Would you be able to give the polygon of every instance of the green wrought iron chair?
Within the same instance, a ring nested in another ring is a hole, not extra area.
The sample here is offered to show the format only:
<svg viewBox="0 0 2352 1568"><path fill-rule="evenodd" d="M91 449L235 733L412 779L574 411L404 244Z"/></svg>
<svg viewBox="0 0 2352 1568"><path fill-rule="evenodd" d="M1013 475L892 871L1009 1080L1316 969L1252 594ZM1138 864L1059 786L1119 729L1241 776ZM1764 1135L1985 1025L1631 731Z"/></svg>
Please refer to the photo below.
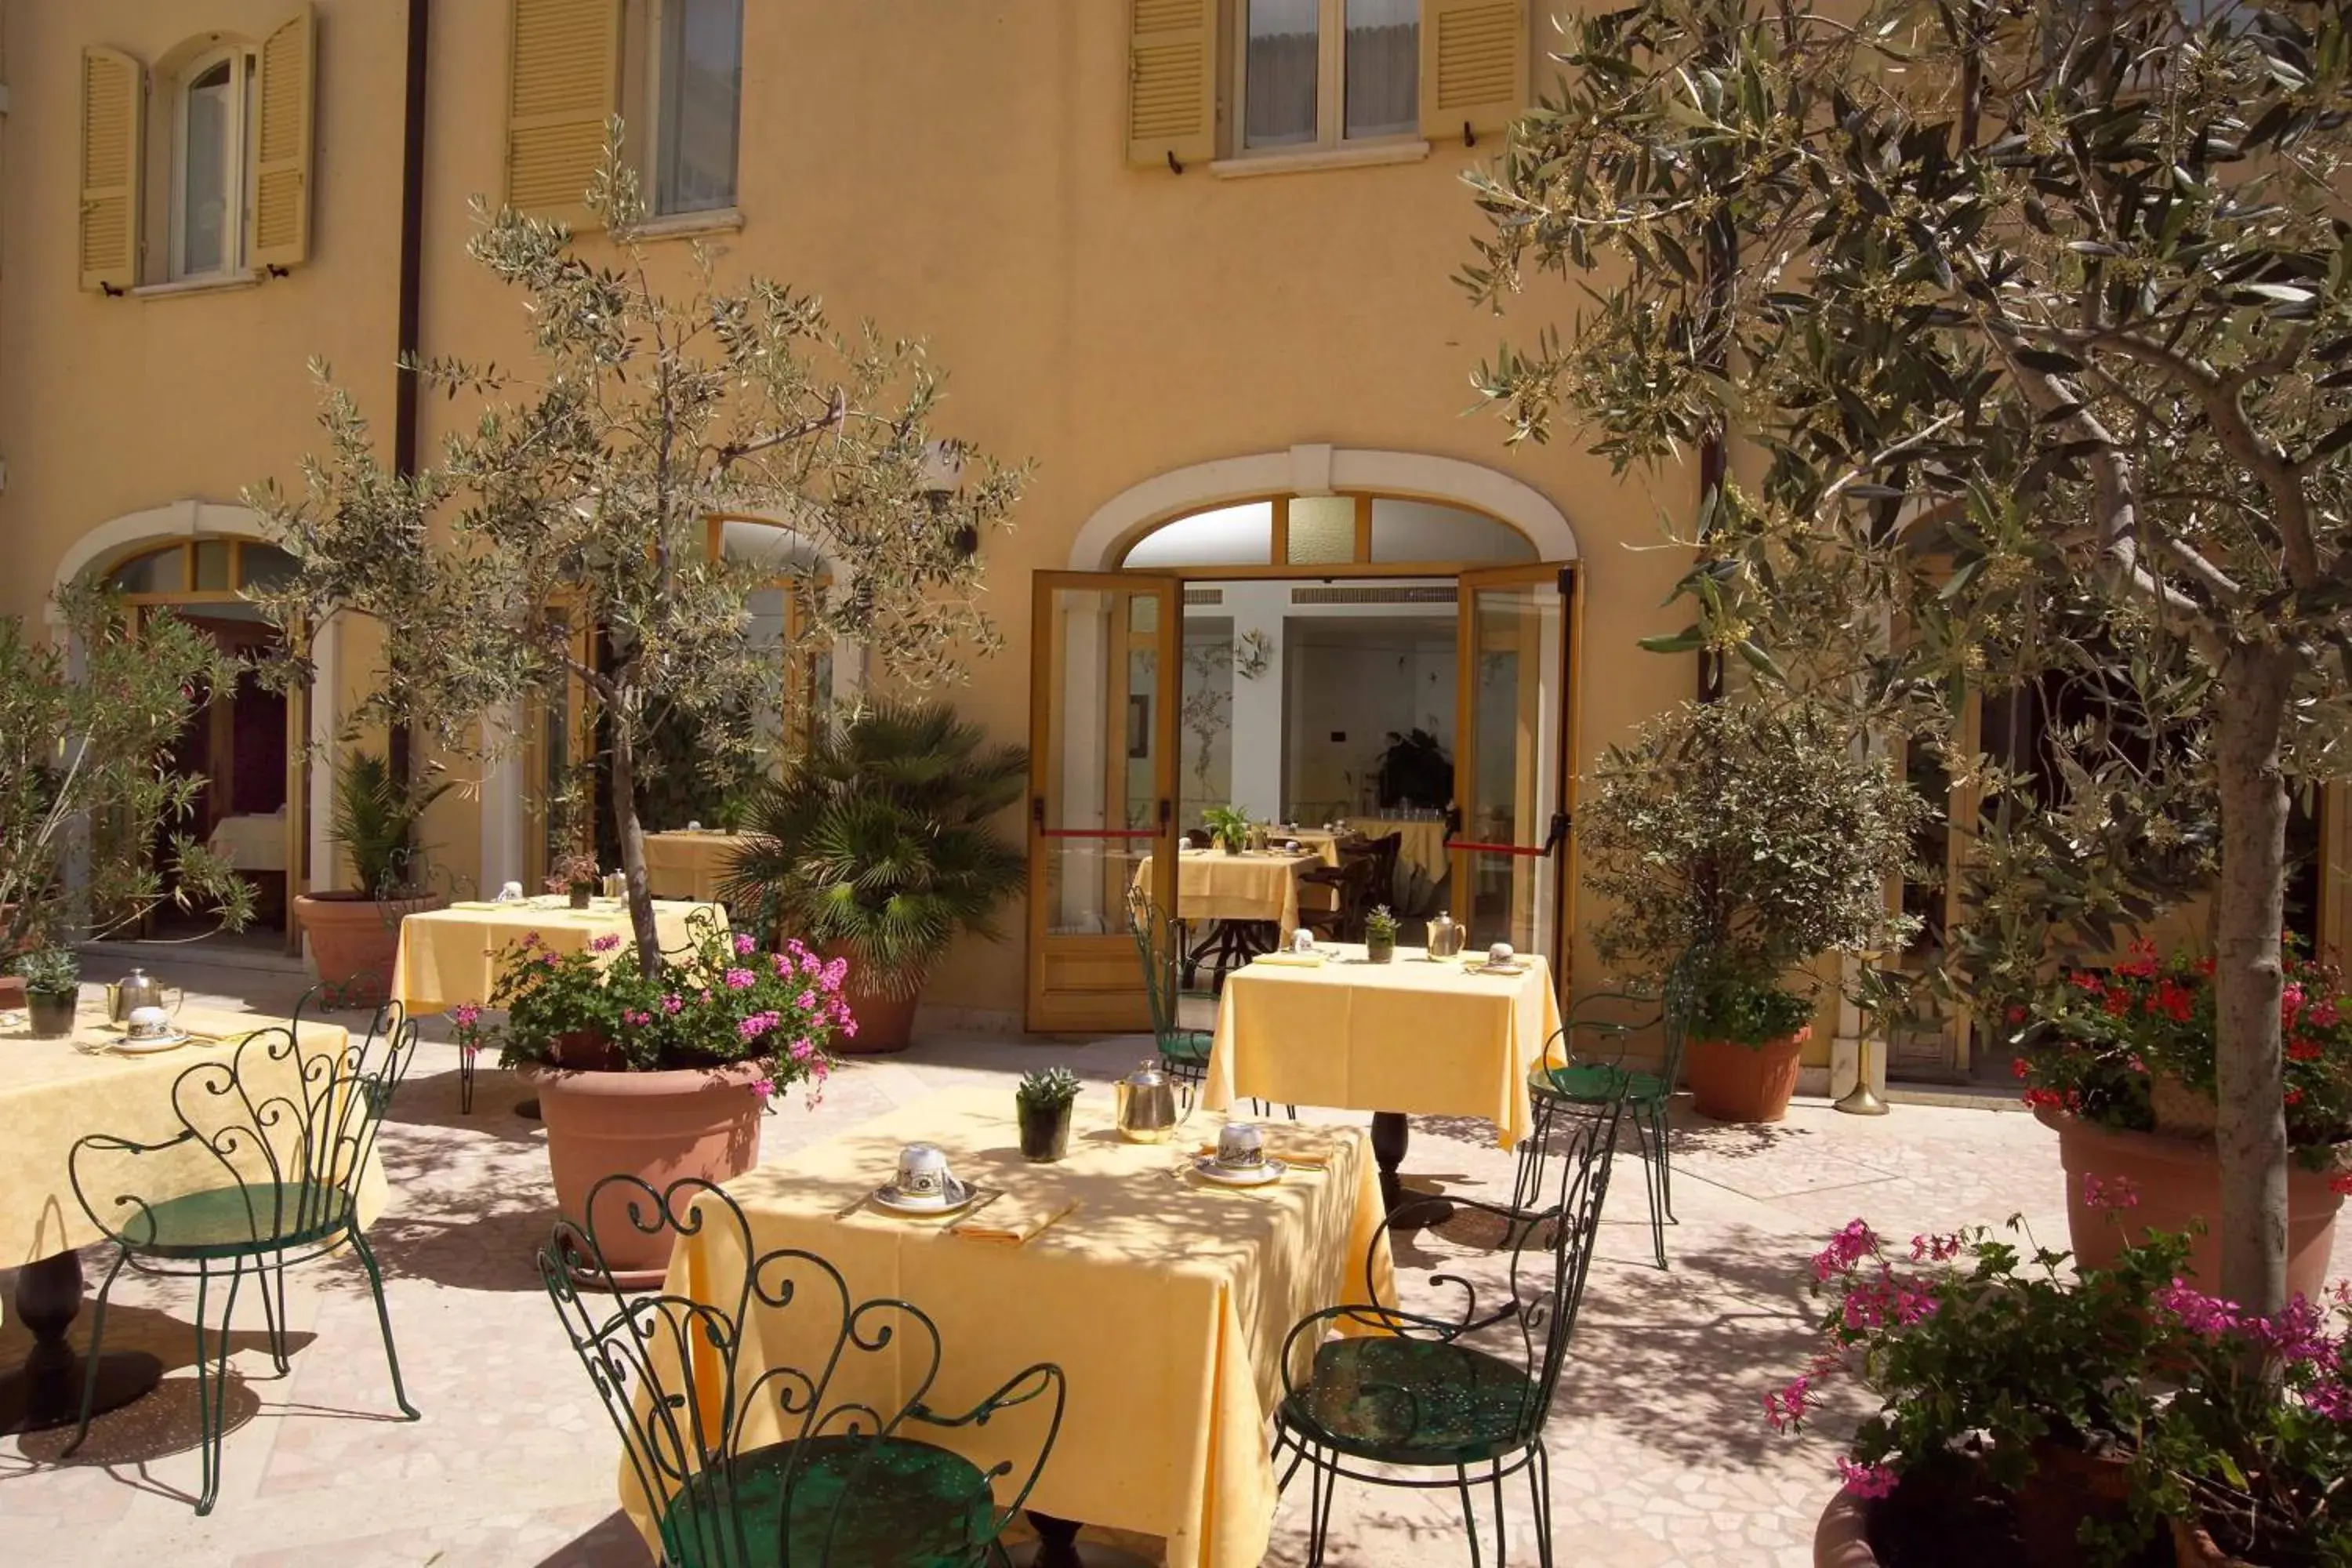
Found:
<svg viewBox="0 0 2352 1568"><path fill-rule="evenodd" d="M1136 942L1143 975L1158 1057L1164 1074L1177 1085L1187 1107L1205 1078L1213 1047L1212 1032L1182 1026L1179 1016L1180 1002L1186 994L1179 984L1183 960L1180 923L1141 893L1131 889L1128 900L1131 933ZM1262 1117L1269 1112L1264 1101L1253 1100L1255 1112ZM1296 1105L1285 1107L1291 1120L1297 1120Z"/></svg>
<svg viewBox="0 0 2352 1568"><path fill-rule="evenodd" d="M1687 959L1670 969L1660 996L1629 993L1596 993L1579 998L1530 1075L1531 1127L1520 1148L1515 1198L1523 1201L1541 1189L1543 1165L1556 1124L1564 1117L1588 1116L1613 1100L1622 1100L1642 1158L1656 1267L1669 1268L1664 1227L1677 1222L1672 1205L1669 1113L1687 1037L1694 989ZM1623 1049L1630 1037L1655 1026L1660 1032L1664 1054L1655 1070L1623 1066ZM1593 1015L1593 1010L1628 1007L1654 1009L1631 1022Z"/></svg>
<svg viewBox="0 0 2352 1568"><path fill-rule="evenodd" d="M227 1057L194 1065L174 1079L170 1101L182 1131L157 1144L99 1133L79 1139L69 1153L69 1173L76 1197L117 1253L95 1296L82 1416L66 1454L86 1439L110 1289L126 1267L146 1275L194 1277L201 1472L196 1514L210 1513L218 1491L231 1324L241 1281L255 1276L275 1368L289 1371L285 1269L347 1245L362 1265L373 1294L396 1403L404 1420L420 1418L404 1394L378 1263L362 1230L357 1194L388 1104L415 1055L416 1026L394 1001L380 1005L364 1037L331 1049L303 1042L304 1016L320 994L316 988L299 1003L289 1024L264 1027L247 1037Z"/></svg>
<svg viewBox="0 0 2352 1568"><path fill-rule="evenodd" d="M943 1352L936 1324L915 1304L885 1298L856 1301L841 1272L817 1254L787 1247L755 1255L744 1213L719 1186L691 1177L660 1191L636 1176L611 1175L591 1191L590 1215L625 1210L630 1227L729 1237L746 1262L739 1285L714 1301L662 1294L621 1297L593 1231L562 1220L537 1257L543 1283L623 1444L627 1471L654 1512L664 1568L951 1568L1009 1562L998 1538L1033 1489L1057 1436L1067 1391L1060 1367L1042 1363L1023 1370L966 1412L946 1415L928 1404ZM931 1438L986 1426L1010 1410L1034 1404L1044 1439L1011 1497L999 1505L995 1484L1021 1468L1009 1458L986 1468ZM810 1368L754 1366L760 1315L797 1313L817 1331ZM869 1364L881 1384L909 1390L897 1405L877 1405L850 1391ZM760 1441L762 1421L782 1436Z"/></svg>
<svg viewBox="0 0 2352 1568"><path fill-rule="evenodd" d="M1493 1204L1451 1194L1444 1201L1505 1220L1509 1249L1505 1297L1483 1311L1476 1284L1441 1271L1431 1281L1463 1292L1458 1318L1381 1302L1367 1258L1367 1303L1325 1309L1293 1327L1281 1356L1286 1391L1277 1409L1274 1456L1285 1489L1303 1465L1310 1469L1308 1568L1323 1563L1339 1481L1460 1492L1474 1568L1481 1562L1475 1487L1491 1487L1497 1532L1496 1563L1505 1560L1504 1480L1524 1472L1533 1498L1539 1562L1551 1565L1549 1459L1542 1435L1573 1332L1605 1198L1622 1100L1619 1096L1568 1128L1557 1195L1541 1209ZM1403 1203L1383 1221L1376 1250L1389 1228L1433 1197ZM1303 1382L1296 1374L1303 1338L1312 1342L1311 1366Z"/></svg>

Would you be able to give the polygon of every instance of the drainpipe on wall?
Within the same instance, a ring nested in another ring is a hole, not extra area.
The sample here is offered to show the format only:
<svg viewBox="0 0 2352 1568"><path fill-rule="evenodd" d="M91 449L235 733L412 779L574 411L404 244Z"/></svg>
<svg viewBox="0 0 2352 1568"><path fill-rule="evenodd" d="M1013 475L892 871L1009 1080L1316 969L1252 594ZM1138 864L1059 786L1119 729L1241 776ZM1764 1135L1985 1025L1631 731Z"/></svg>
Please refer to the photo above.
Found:
<svg viewBox="0 0 2352 1568"><path fill-rule="evenodd" d="M396 475L404 479L415 473L421 382L411 363L420 352L425 131L431 0L408 0L406 38L396 338L400 364L396 372L393 462ZM394 724L387 736L388 760L394 777L404 779L411 775L411 738L405 724Z"/></svg>

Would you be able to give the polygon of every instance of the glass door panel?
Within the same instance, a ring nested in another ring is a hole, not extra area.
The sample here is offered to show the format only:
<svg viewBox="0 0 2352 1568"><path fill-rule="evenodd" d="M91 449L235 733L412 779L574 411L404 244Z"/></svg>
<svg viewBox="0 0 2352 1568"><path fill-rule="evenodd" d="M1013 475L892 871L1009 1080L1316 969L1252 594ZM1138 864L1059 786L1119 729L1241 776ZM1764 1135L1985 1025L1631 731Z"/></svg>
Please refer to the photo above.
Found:
<svg viewBox="0 0 2352 1568"><path fill-rule="evenodd" d="M1027 1026L1041 1031L1146 1029L1150 1017L1128 917L1131 896L1172 906L1176 830L1174 799L1181 645L1181 595L1175 579L1139 575L1042 573L1037 574L1034 614Z"/></svg>
<svg viewBox="0 0 2352 1568"><path fill-rule="evenodd" d="M1453 910L1475 949L1507 941L1518 952L1543 953L1564 985L1567 914L1566 857L1570 706L1569 679L1572 609L1570 571L1555 563L1463 574L1457 626L1457 736L1452 850Z"/></svg>

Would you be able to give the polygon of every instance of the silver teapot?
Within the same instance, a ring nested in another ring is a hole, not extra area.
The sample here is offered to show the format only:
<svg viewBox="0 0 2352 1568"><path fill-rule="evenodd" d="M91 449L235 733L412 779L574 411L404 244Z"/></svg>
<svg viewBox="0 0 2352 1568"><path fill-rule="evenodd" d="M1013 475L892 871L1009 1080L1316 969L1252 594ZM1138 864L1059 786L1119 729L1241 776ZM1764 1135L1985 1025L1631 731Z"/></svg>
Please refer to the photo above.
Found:
<svg viewBox="0 0 2352 1568"><path fill-rule="evenodd" d="M1460 955L1465 944L1466 930L1454 921L1449 912L1441 912L1427 922L1426 954L1432 959L1449 959Z"/></svg>
<svg viewBox="0 0 2352 1568"><path fill-rule="evenodd" d="M1147 1061L1115 1085L1116 1126L1121 1137L1135 1142L1160 1143L1172 1137L1182 1120L1175 1088L1155 1062Z"/></svg>
<svg viewBox="0 0 2352 1568"><path fill-rule="evenodd" d="M118 1024L125 1023L135 1009L148 1006L162 1009L167 1016L175 1016L184 996L184 991L170 987L144 973L143 969L134 968L122 981L105 985L109 1020Z"/></svg>

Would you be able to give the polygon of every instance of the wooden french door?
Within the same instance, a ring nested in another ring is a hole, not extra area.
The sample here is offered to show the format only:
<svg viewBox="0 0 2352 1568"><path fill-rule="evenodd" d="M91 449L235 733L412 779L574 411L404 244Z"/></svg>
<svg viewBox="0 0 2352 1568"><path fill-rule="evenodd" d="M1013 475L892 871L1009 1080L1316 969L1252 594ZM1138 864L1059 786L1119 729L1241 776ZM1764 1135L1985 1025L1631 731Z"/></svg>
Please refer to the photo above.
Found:
<svg viewBox="0 0 2352 1568"><path fill-rule="evenodd" d="M1113 574L1038 573L1034 604L1026 1023L1040 1032L1149 1029L1149 1008L1129 919L1129 894L1139 890L1164 909L1174 905L1177 832L1175 805L1182 599L1180 581L1125 571Z"/></svg>
<svg viewBox="0 0 2352 1568"><path fill-rule="evenodd" d="M1507 941L1517 951L1545 954L1564 993L1572 942L1573 870L1569 851L1575 742L1571 679L1577 607L1574 568L1554 563L1465 572L1459 577L1455 783L1450 837L1454 914L1465 923L1473 948Z"/></svg>

